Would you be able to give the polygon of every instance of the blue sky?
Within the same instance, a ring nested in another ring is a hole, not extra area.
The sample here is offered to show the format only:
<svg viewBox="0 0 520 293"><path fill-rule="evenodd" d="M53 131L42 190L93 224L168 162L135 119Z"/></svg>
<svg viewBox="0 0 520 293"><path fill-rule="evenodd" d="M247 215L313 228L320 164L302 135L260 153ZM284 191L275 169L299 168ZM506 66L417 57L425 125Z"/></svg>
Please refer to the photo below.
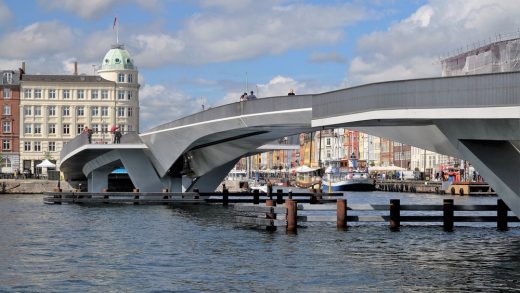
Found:
<svg viewBox="0 0 520 293"><path fill-rule="evenodd" d="M439 57L456 49L503 34L518 31L520 23L517 13L520 9L520 1L514 0L384 0L322 1L300 0L197 0L187 1L165 0L23 0L0 0L0 68L18 68L22 60L26 61L28 74L71 74L73 61L78 60L80 73L93 74L93 65L99 64L115 38L112 26L114 16L118 16L120 42L124 44L134 59L140 71L141 130L176 119L201 109L201 105L214 106L237 101L247 86L261 97L283 95L291 88L298 94L323 92L360 84L389 80L437 76L441 73Z"/></svg>

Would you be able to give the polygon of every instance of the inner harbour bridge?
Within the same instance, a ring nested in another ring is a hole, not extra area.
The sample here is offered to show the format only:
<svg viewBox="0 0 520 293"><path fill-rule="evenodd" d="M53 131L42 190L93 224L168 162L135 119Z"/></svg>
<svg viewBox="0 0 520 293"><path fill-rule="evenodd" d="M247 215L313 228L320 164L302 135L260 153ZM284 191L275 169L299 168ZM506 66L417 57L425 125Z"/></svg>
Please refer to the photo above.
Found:
<svg viewBox="0 0 520 293"><path fill-rule="evenodd" d="M73 139L62 148L60 169L68 181L87 181L88 192L102 192L108 185L108 176L114 169L123 168L127 170L130 180L141 192L158 192L166 188L174 192L188 192L197 189L202 192L213 192L233 167L242 157L261 152L263 145L283 137L330 128L344 127L470 161L516 215L520 215L520 72L486 74L392 81L369 84L318 94L272 97L233 103L209 109L153 128L140 134L130 133L123 136L120 144L88 144L83 134Z"/></svg>

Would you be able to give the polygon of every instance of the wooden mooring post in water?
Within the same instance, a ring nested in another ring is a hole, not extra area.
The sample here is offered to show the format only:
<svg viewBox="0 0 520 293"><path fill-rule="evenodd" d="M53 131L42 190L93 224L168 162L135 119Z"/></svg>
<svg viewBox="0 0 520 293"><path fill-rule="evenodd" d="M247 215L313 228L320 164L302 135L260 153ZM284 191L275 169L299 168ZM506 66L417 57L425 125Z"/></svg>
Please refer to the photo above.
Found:
<svg viewBox="0 0 520 293"><path fill-rule="evenodd" d="M254 215L248 217L240 216L240 223L265 226L272 231L276 230L275 226L286 226L286 231L296 231L299 223L312 222L329 222L336 221L336 228L347 230L347 222L377 222L386 221L392 231L399 231L402 222L442 223L444 231L454 231L454 222L497 222L497 230L504 231L508 229L508 222L520 222L517 217L508 215L509 209L500 198L495 205L455 205L453 199L444 199L442 205L404 205L397 199L392 199L388 205L355 204L347 205L346 199L337 199L336 205L326 204L319 205L309 204L297 204L295 200L287 199L283 208L264 210L275 205L274 200L266 201L266 207L257 206L256 212L266 212L264 218L274 220L267 223L263 221L257 221ZM329 216L298 215L297 210L308 211L336 211L335 217ZM458 211L468 212L473 211L495 211L497 216L483 215L474 216L462 215L454 215ZM437 212L442 214L432 215L401 215L401 211ZM235 205L235 211L246 211L250 212L254 210L251 205ZM349 211L358 212L371 211L371 215L365 215L348 216ZM387 215L373 215L373 211L387 212ZM294 204L295 208L294 213L291 209Z"/></svg>

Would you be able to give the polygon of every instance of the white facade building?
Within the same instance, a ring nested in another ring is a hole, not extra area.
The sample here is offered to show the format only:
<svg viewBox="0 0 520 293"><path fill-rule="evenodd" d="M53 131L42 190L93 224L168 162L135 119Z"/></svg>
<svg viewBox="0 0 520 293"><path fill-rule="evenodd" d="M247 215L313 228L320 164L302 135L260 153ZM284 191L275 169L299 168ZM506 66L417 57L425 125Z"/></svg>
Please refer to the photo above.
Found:
<svg viewBox="0 0 520 293"><path fill-rule="evenodd" d="M129 54L122 45L115 45L104 57L98 75L78 75L76 68L73 75L23 75L21 82L20 99L20 170L29 170L33 173L39 174L36 165L45 158L57 163L59 169L60 152L64 144L82 132L86 125L93 130L92 143L109 143L113 140L110 131L112 125L118 125L121 132L139 131L139 95L138 72Z"/></svg>

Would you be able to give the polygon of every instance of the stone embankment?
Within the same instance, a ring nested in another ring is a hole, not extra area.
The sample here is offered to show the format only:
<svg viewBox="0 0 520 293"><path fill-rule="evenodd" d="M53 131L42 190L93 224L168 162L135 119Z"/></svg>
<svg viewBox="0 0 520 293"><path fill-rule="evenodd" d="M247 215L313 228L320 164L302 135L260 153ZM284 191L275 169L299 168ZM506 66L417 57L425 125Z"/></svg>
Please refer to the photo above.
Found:
<svg viewBox="0 0 520 293"><path fill-rule="evenodd" d="M42 193L46 191L52 191L59 186L57 180L50 180L28 179L5 179L0 181L0 193L5 194L31 194ZM60 184L60 188L65 191L74 190L67 182L61 180Z"/></svg>

